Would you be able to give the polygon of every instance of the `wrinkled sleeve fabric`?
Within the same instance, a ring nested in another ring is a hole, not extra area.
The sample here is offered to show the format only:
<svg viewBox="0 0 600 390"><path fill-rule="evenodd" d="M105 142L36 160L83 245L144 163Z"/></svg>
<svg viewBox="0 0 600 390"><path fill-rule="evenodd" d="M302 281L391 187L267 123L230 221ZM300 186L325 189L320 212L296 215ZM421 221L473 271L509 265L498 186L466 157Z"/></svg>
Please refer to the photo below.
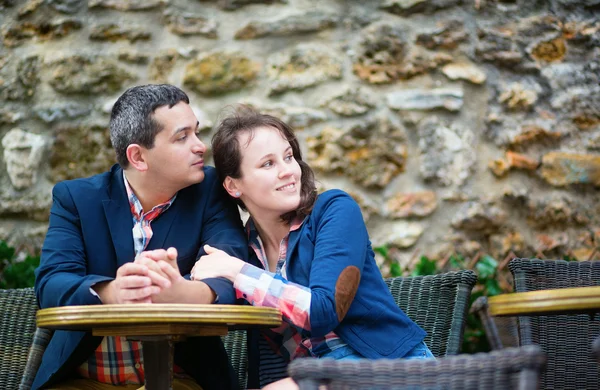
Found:
<svg viewBox="0 0 600 390"><path fill-rule="evenodd" d="M340 321L337 314L336 285L342 273L349 267L353 267L362 272L367 254L368 234L360 208L350 196L341 191L336 191L322 200L323 204L314 209L310 219L314 229L313 236L315 240L313 253L302 252L302 247L298 253L299 261L311 261L309 286L303 286L284 279L280 276L250 265L245 265L234 284L237 296L246 299L253 305L275 307L281 310L283 319L298 328L304 336L315 337L322 337L335 329ZM354 294L358 285L354 286Z"/></svg>
<svg viewBox="0 0 600 390"><path fill-rule="evenodd" d="M39 266L36 270L35 292L41 308L72 305L92 305L101 303L100 298L90 292L90 288L96 283L113 280L113 278L99 275L87 275L87 263L79 215L71 194L66 183L58 183L53 189L52 193L53 201L50 214L48 231L44 242Z"/></svg>
<svg viewBox="0 0 600 390"><path fill-rule="evenodd" d="M291 282L274 273L266 271L262 269L246 263L236 278L234 284L237 298L244 299L254 306L272 307L277 308L281 311L283 320L295 326L301 330L310 331L309 313L311 298L311 292L309 288Z"/></svg>
<svg viewBox="0 0 600 390"><path fill-rule="evenodd" d="M212 183L208 188L208 194L209 198L205 212L205 217L203 223L201 237L201 245L197 257L197 259L206 254L203 247L206 244L224 251L230 255L246 262L249 260L249 248L237 207L229 197L214 176L211 176ZM205 283L215 292L217 299L214 303L225 304L232 304L236 303L236 298L232 282L224 278L208 278L201 281Z"/></svg>

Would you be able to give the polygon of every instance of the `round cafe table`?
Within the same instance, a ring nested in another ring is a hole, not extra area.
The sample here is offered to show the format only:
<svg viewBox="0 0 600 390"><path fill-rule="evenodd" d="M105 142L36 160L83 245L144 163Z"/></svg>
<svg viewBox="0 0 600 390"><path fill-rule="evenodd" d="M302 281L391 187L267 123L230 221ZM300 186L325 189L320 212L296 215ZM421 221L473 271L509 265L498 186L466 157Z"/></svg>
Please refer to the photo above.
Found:
<svg viewBox="0 0 600 390"><path fill-rule="evenodd" d="M41 309L37 313L37 326L44 329L90 331L95 336L121 336L142 342L145 378L145 386L147 390L172 389L173 373L173 343L194 336L219 336L226 335L229 329L236 329L256 327L276 327L282 324L281 314L279 309L237 305L195 304L106 304L108 305L69 306Z"/></svg>
<svg viewBox="0 0 600 390"><path fill-rule="evenodd" d="M600 287L577 287L573 288L569 288L535 291L518 293L502 294L488 298L488 309L491 316L539 315L564 314L577 314L588 313L591 315L600 312Z"/></svg>

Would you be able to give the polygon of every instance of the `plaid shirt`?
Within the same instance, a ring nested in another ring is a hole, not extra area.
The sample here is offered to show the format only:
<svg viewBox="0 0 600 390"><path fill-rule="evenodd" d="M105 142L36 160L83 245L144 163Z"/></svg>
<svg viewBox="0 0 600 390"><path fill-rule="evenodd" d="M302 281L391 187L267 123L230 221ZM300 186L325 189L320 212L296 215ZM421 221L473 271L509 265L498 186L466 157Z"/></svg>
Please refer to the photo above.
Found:
<svg viewBox="0 0 600 390"><path fill-rule="evenodd" d="M96 380L103 383L109 383L113 385L138 384L144 384L143 354L141 342L135 341L130 341L123 337L105 337L91 357L79 367L77 371L82 377ZM170 207L176 197L176 194L168 201L153 207L149 212L144 213L141 203L132 190L124 174L123 178L127 192L134 225L132 232L136 256L144 250L152 237L151 222Z"/></svg>
<svg viewBox="0 0 600 390"><path fill-rule="evenodd" d="M277 353L289 361L298 357L307 356L317 357L340 347L346 345L333 331L322 337L310 337L310 314L311 290L304 286L288 281L286 277L286 257L289 237L289 233L281 240L275 273L265 270L269 269L264 247L251 218L246 226L250 246L255 252L262 265L263 269L248 264L244 265L234 282L237 298L243 298L254 306L261 306L272 307L280 309L284 321L280 327L260 330L262 335L273 349ZM304 221L297 219L290 225L290 232L298 229Z"/></svg>

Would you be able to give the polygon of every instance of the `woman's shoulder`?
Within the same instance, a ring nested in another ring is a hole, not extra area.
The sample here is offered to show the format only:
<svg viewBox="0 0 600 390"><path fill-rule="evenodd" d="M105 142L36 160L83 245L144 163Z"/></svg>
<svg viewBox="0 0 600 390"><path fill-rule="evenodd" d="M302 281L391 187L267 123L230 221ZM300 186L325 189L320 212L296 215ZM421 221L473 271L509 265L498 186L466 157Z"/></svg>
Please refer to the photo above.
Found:
<svg viewBox="0 0 600 390"><path fill-rule="evenodd" d="M338 189L332 189L323 192L318 195L317 199L313 208L313 212L321 212L334 206L341 207L352 207L354 206L359 207L355 200L346 192L342 190Z"/></svg>

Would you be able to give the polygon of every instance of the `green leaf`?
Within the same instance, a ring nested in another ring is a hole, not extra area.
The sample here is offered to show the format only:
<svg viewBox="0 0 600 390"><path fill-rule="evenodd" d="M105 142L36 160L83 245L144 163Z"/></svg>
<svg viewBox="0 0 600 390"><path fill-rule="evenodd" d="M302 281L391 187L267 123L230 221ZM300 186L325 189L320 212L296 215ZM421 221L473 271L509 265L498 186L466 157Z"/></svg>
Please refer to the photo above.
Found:
<svg viewBox="0 0 600 390"><path fill-rule="evenodd" d="M0 261L5 260L5 261L9 261L13 259L15 253L15 249L8 246L4 241L0 241Z"/></svg>
<svg viewBox="0 0 600 390"><path fill-rule="evenodd" d="M411 274L411 276L417 276L432 275L437 272L437 265L436 261L428 259L426 256L421 256L419 261L416 265L414 269Z"/></svg>
<svg viewBox="0 0 600 390"><path fill-rule="evenodd" d="M456 269L462 269L464 266L464 257L460 255L456 254L453 254L449 259L450 267Z"/></svg>
<svg viewBox="0 0 600 390"><path fill-rule="evenodd" d="M35 257L27 256L25 260L21 262L14 262L5 268L3 274L3 288L14 288L33 287L35 280L34 270L39 266L40 257Z"/></svg>
<svg viewBox="0 0 600 390"><path fill-rule="evenodd" d="M489 279L485 281L486 295L488 296L492 296L501 294L503 292L497 280L495 279Z"/></svg>
<svg viewBox="0 0 600 390"><path fill-rule="evenodd" d="M484 279L493 278L498 266L498 262L492 257L488 255L485 255L477 262L476 267L477 272L480 279Z"/></svg>
<svg viewBox="0 0 600 390"><path fill-rule="evenodd" d="M373 248L374 252L378 253L386 259L388 259L389 255L389 250L387 246L379 246Z"/></svg>
<svg viewBox="0 0 600 390"><path fill-rule="evenodd" d="M392 262L392 263L390 266L390 271L391 277L395 277L400 276L402 275L402 271L400 265L396 262Z"/></svg>

